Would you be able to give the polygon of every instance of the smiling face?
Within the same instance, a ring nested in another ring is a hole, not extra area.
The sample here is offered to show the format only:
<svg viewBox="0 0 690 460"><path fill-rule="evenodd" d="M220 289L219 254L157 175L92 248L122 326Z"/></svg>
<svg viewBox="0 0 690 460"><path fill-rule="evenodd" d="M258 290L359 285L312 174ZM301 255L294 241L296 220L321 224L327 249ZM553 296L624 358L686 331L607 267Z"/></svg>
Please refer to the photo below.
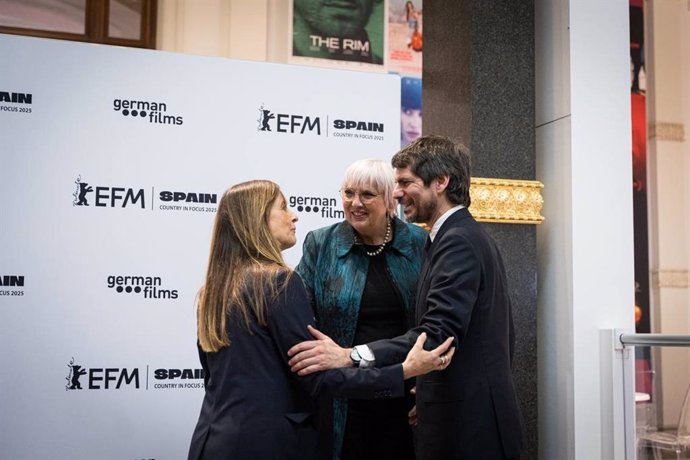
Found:
<svg viewBox="0 0 690 460"><path fill-rule="evenodd" d="M393 196L402 205L405 218L408 222L425 223L431 227L438 217L439 201L437 194L433 191L436 179L433 180L429 186L425 186L421 178L420 178L410 171L409 167L404 168L395 168L395 178L396 184Z"/></svg>
<svg viewBox="0 0 690 460"><path fill-rule="evenodd" d="M294 212L288 208L284 197L281 193L274 201L270 211L268 222L269 230L282 250L288 249L296 244L296 223L298 219Z"/></svg>
<svg viewBox="0 0 690 460"><path fill-rule="evenodd" d="M387 207L382 193L371 186L362 185L356 186L352 185L343 187L341 192L345 217L348 222L361 237L364 242L368 244L381 244L386 231L387 220L386 222Z"/></svg>

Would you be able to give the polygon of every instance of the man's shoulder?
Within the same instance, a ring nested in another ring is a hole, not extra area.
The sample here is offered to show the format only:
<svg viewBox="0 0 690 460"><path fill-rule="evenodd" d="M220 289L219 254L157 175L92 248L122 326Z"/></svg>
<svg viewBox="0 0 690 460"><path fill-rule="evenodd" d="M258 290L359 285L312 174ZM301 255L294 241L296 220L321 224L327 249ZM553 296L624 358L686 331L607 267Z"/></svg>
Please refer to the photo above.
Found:
<svg viewBox="0 0 690 460"><path fill-rule="evenodd" d="M442 238L446 236L451 237L481 231L481 228L473 217L469 212L467 208L462 208L450 215L442 225L437 235Z"/></svg>
<svg viewBox="0 0 690 460"><path fill-rule="evenodd" d="M469 245L477 250L480 248L495 244L492 237L489 234L467 211L464 216L459 212L453 215L445 222L433 243L443 242L437 246L453 245L451 246ZM465 208L459 211L466 211Z"/></svg>

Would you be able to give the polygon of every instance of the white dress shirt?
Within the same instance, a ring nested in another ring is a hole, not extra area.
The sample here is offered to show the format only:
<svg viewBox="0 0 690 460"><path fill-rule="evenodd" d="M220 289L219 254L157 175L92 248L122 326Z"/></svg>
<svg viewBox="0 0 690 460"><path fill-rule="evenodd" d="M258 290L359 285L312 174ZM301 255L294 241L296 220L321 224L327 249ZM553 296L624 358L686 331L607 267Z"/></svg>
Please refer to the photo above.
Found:
<svg viewBox="0 0 690 460"><path fill-rule="evenodd" d="M433 225L429 234L429 237L432 243L436 235L443 224L452 214L465 207L464 205L457 205L447 211L437 219Z"/></svg>

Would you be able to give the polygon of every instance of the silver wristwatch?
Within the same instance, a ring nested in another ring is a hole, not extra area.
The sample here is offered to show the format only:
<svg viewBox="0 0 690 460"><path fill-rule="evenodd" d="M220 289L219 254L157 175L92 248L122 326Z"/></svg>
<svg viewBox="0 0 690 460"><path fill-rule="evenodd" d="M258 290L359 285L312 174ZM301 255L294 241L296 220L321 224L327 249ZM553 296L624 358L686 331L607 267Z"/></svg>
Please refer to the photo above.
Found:
<svg viewBox="0 0 690 460"><path fill-rule="evenodd" d="M375 362L375 358L369 347L365 345L358 345L353 348L351 352L350 357L355 367L366 368L373 367Z"/></svg>

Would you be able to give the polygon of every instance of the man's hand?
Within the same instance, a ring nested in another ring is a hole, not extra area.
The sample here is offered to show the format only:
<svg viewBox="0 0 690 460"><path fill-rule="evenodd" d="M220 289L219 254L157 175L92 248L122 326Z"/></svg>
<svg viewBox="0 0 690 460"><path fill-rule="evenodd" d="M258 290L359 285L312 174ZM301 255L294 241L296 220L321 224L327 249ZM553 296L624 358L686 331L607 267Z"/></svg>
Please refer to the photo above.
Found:
<svg viewBox="0 0 690 460"><path fill-rule="evenodd" d="M299 343L288 350L288 356L291 358L288 363L291 367L291 370L301 376L308 375L320 371L343 367L349 367L353 365L350 355L351 349L347 348L343 348L336 344L332 339L315 328L311 326L307 326L310 333L317 340L306 341Z"/></svg>
<svg viewBox="0 0 690 460"><path fill-rule="evenodd" d="M418 422L416 408L416 404L408 413L408 421L409 425L413 427L417 427L418 426Z"/></svg>
<svg viewBox="0 0 690 460"><path fill-rule="evenodd" d="M409 425L413 427L417 427L418 425L417 413L416 408L416 403L408 413L408 421ZM415 386L410 390L410 394L415 395L416 395L416 386Z"/></svg>
<svg viewBox="0 0 690 460"><path fill-rule="evenodd" d="M449 337L438 347L430 351L424 351L423 346L427 338L427 334L423 331L418 337L415 344L408 354L403 364L403 373L405 379L428 373L432 371L437 371L444 370L450 363L456 347L449 347L455 338Z"/></svg>

